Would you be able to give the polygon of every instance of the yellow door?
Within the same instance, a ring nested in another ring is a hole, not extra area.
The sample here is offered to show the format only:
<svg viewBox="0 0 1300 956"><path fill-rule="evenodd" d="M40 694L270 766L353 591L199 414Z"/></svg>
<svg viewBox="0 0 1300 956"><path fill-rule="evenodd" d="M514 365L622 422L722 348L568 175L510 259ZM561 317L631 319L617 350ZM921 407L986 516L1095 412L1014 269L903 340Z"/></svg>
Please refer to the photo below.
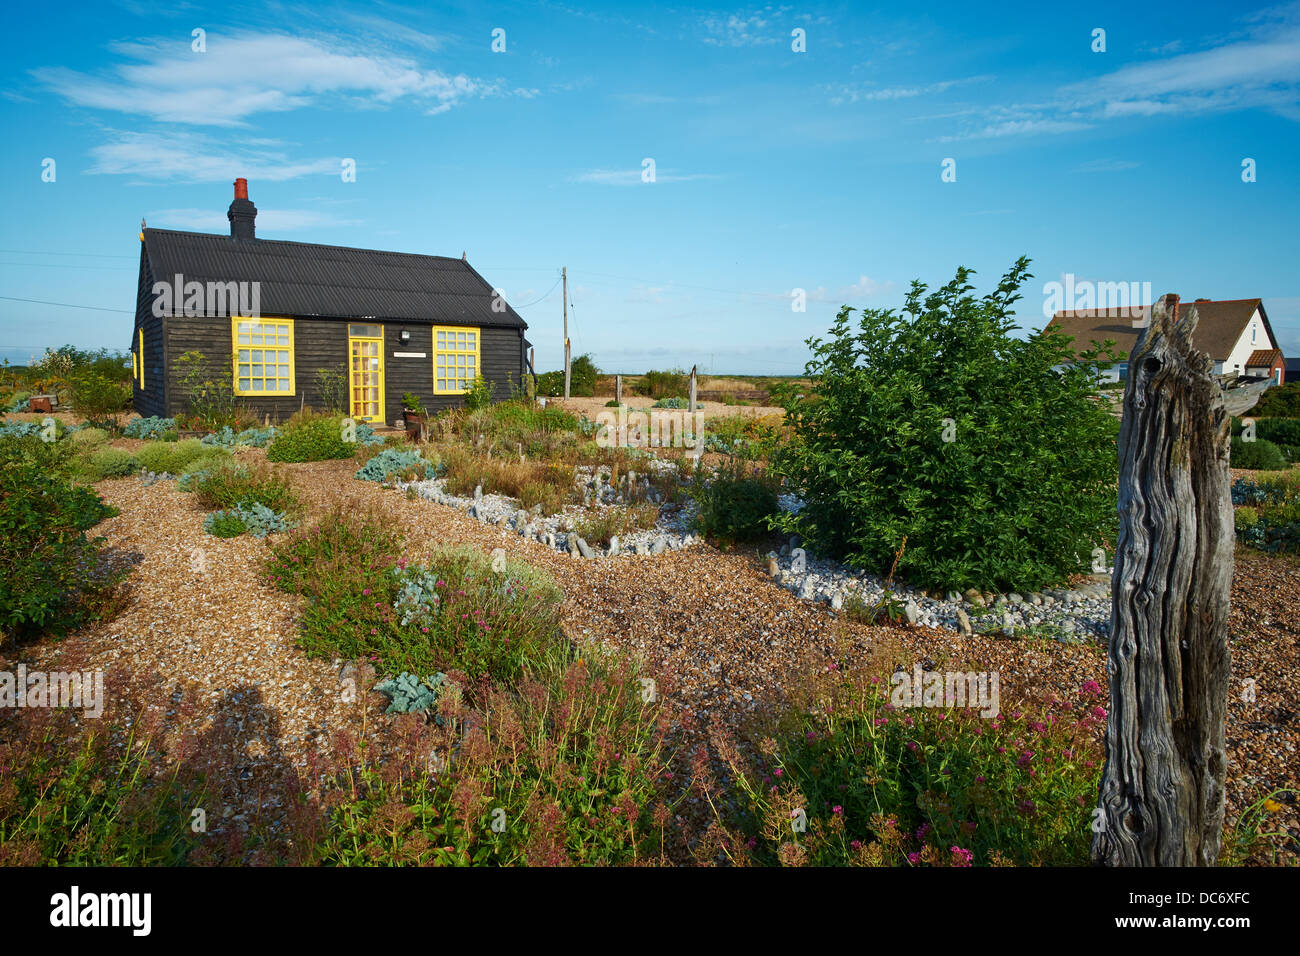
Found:
<svg viewBox="0 0 1300 956"><path fill-rule="evenodd" d="M353 418L373 422L382 422L385 416L382 326L351 325L349 339L350 363L349 371L350 413Z"/></svg>

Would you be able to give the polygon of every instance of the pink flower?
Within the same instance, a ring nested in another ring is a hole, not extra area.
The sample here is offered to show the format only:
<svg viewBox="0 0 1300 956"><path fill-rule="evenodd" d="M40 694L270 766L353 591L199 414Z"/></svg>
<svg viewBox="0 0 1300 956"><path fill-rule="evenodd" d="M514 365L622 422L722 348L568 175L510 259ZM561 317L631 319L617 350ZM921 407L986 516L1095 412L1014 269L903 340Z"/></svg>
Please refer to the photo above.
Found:
<svg viewBox="0 0 1300 956"><path fill-rule="evenodd" d="M364 590L363 588L363 595L365 596L369 596L372 592L373 591L369 588L365 588Z"/></svg>
<svg viewBox="0 0 1300 956"><path fill-rule="evenodd" d="M832 813L835 815L843 815L843 807L840 805L835 805L832 809Z"/></svg>
<svg viewBox="0 0 1300 956"><path fill-rule="evenodd" d="M1092 709L1091 713L1094 718L1098 720L1106 719L1107 711L1102 706L1097 706Z"/></svg>
<svg viewBox="0 0 1300 956"><path fill-rule="evenodd" d="M954 844L950 849L954 861L954 865L964 867L972 866L973 856L971 851L959 847Z"/></svg>
<svg viewBox="0 0 1300 956"><path fill-rule="evenodd" d="M1089 680L1084 682L1080 689L1080 696L1097 696L1103 691L1099 683L1093 680Z"/></svg>
<svg viewBox="0 0 1300 956"><path fill-rule="evenodd" d="M918 864L920 860L920 855L916 852L912 852L907 855L908 862L914 865Z"/></svg>
<svg viewBox="0 0 1300 956"><path fill-rule="evenodd" d="M778 778L783 776L783 768L777 768L774 772L774 776Z"/></svg>

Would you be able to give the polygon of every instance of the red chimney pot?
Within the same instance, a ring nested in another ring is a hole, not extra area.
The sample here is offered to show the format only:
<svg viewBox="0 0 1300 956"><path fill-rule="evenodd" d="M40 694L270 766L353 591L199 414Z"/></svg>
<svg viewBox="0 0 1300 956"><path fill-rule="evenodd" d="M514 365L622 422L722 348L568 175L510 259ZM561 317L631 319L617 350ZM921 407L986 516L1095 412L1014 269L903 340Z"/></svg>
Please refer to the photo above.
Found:
<svg viewBox="0 0 1300 956"><path fill-rule="evenodd" d="M234 197L237 199L248 199L247 182L247 178L238 178L234 180Z"/></svg>

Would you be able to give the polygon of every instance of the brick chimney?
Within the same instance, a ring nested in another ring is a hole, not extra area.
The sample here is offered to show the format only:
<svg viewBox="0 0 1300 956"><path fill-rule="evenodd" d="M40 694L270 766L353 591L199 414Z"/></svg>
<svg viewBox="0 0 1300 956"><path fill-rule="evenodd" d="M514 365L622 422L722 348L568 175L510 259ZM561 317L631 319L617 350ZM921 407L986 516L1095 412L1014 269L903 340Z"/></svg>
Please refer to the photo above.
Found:
<svg viewBox="0 0 1300 956"><path fill-rule="evenodd" d="M251 240L255 239L255 221L257 210L254 204L248 199L247 182L246 178L237 178L234 182L234 198L228 210L227 216L231 224L231 237L237 239L244 239Z"/></svg>

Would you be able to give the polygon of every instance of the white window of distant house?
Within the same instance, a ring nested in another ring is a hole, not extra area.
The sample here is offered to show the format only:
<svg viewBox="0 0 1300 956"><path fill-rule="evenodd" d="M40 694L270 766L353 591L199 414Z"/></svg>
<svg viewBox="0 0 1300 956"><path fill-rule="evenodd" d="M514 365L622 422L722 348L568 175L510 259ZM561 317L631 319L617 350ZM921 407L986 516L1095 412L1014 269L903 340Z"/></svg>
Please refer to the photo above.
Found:
<svg viewBox="0 0 1300 956"><path fill-rule="evenodd" d="M232 321L236 361L234 392L241 396L256 396L261 395L286 396L294 394L293 321L288 319L251 319L235 317Z"/></svg>

